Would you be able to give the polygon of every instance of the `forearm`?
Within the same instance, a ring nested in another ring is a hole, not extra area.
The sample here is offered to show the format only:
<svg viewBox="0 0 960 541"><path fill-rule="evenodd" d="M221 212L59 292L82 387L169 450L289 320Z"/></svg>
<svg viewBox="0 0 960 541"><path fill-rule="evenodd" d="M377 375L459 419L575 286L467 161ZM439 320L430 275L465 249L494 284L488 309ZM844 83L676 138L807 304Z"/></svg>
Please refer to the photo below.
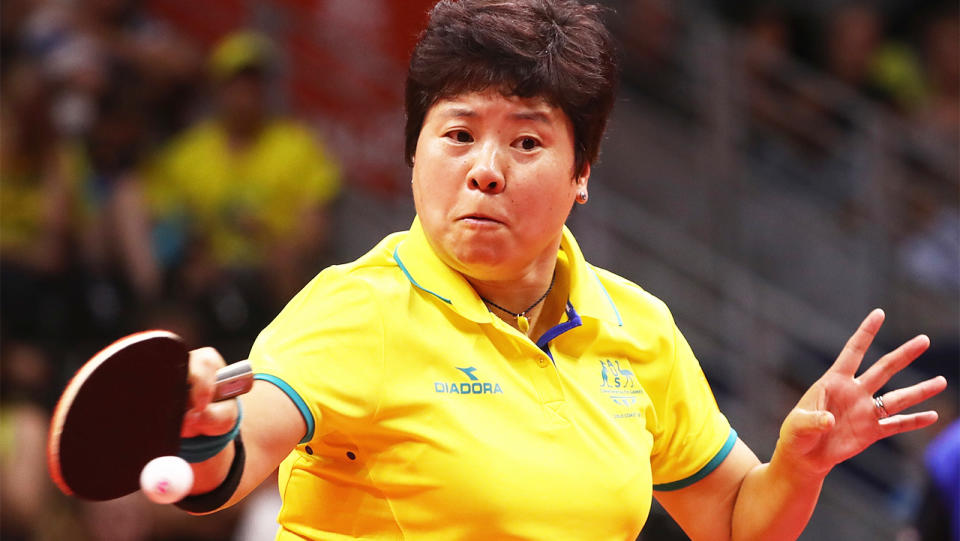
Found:
<svg viewBox="0 0 960 541"><path fill-rule="evenodd" d="M270 383L257 381L250 392L241 398L245 414L240 422L240 429L236 437L214 456L206 460L192 464L195 480L191 495L215 504L191 506L187 510L196 514L203 514L232 506L241 500L261 483L295 447L306 431L306 424L298 409L282 390ZM212 408L224 402L207 406Z"/></svg>
<svg viewBox="0 0 960 541"><path fill-rule="evenodd" d="M754 467L746 476L737 497L733 514L732 539L736 541L757 540L792 540L797 538L806 526L817 503L824 479L822 475L805 473L775 452L771 462Z"/></svg>
<svg viewBox="0 0 960 541"><path fill-rule="evenodd" d="M225 479L230 468L235 452L234 444L231 442L219 453L213 457L205 461L191 464L194 475L194 484L190 494L193 495L210 492L219 486Z"/></svg>

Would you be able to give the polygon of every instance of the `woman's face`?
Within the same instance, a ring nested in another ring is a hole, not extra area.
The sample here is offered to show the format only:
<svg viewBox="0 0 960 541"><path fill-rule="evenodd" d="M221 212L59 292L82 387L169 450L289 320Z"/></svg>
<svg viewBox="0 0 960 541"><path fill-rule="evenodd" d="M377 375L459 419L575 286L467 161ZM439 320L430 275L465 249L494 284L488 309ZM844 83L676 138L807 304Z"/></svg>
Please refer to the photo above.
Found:
<svg viewBox="0 0 960 541"><path fill-rule="evenodd" d="M562 110L551 106L542 99L507 97L494 90L465 94L441 100L428 111L418 139L413 168L413 191L416 210L433 249L448 265L471 278L494 281L520 279L544 265L553 269L562 229L578 190L586 188L589 166L582 177L574 178L574 140L572 123Z"/></svg>

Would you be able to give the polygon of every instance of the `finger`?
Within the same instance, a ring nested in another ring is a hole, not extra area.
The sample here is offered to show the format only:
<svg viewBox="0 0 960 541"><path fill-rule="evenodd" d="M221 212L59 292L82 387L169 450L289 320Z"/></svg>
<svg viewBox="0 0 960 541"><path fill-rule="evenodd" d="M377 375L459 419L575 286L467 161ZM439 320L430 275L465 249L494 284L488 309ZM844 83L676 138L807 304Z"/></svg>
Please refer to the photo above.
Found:
<svg viewBox="0 0 960 541"><path fill-rule="evenodd" d="M924 428L933 424L938 420L938 413L935 411L925 411L920 413L896 415L882 419L878 423L881 428L881 433L880 438L885 438L896 434Z"/></svg>
<svg viewBox="0 0 960 541"><path fill-rule="evenodd" d="M946 388L947 382L943 376L938 376L905 388L898 389L882 395L884 407L890 415L895 414L924 401L933 396L941 392Z"/></svg>
<svg viewBox="0 0 960 541"><path fill-rule="evenodd" d="M188 383L190 387L189 402L192 411L201 411L211 402L215 388L216 378L216 370L226 364L218 352L213 348L206 347L191 351L189 361Z"/></svg>
<svg viewBox="0 0 960 541"><path fill-rule="evenodd" d="M875 393L889 381L892 376L907 366L929 348L930 340L926 335L919 335L901 345L895 350L886 354L863 373L858 379L871 395Z"/></svg>
<svg viewBox="0 0 960 541"><path fill-rule="evenodd" d="M233 399L221 402L211 403L199 411L190 410L186 415L181 430L181 437L192 437L200 435L214 436L227 433L233 428L239 414L237 400Z"/></svg>
<svg viewBox="0 0 960 541"><path fill-rule="evenodd" d="M829 430L835 422L834 416L828 411L815 411L797 410L791 421L790 427L794 434L803 437L823 432Z"/></svg>
<svg viewBox="0 0 960 541"><path fill-rule="evenodd" d="M795 408L785 419L780 431L780 439L782 444L793 453L800 455L805 454L817 444L823 435L831 430L835 424L835 418L830 412Z"/></svg>
<svg viewBox="0 0 960 541"><path fill-rule="evenodd" d="M878 308L872 311L863 321L857 330L848 341L838 356L831 369L851 376L855 375L864 355L869 348L885 317L884 311Z"/></svg>

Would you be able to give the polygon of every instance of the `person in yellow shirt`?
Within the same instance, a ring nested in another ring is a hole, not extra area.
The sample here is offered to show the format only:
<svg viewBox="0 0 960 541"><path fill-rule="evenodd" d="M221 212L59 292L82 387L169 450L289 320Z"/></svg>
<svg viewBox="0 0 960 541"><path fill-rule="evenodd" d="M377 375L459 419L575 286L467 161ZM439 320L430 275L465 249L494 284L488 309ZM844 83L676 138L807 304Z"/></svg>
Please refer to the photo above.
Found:
<svg viewBox="0 0 960 541"><path fill-rule="evenodd" d="M929 346L925 336L914 338L855 378L864 353L884 319L880 310L870 313L828 372L812 386L786 418L771 462L762 465L721 414L697 361L664 304L633 283L587 263L565 222L574 203L587 203L590 172L614 97L617 62L598 7L571 0L460 1L438 3L413 53L407 80L407 152L417 215L408 231L390 235L357 261L324 270L301 291L259 336L249 356L258 379L251 392L237 401L209 403L215 372L224 360L210 347L191 352L192 409L185 417L180 455L193 463L196 481L191 495L177 505L193 513L211 512L239 501L280 464L279 540L326 539L532 539L624 540L637 538L655 496L693 539L788 539L797 537L809 519L829 469L881 438L934 423L936 412L899 413L944 389L942 377L874 397L882 385Z"/></svg>
<svg viewBox="0 0 960 541"><path fill-rule="evenodd" d="M251 32L239 32L226 37L212 52L209 69L215 88L216 114L202 121L173 140L150 165L148 195L156 218L159 259L167 268L182 264L181 281L188 291L205 291L226 280L239 282L248 293L260 289L270 291L269 311L280 305L318 270L328 242L327 208L339 190L339 166L303 124L270 113L266 94L274 60L272 45L264 36Z"/></svg>

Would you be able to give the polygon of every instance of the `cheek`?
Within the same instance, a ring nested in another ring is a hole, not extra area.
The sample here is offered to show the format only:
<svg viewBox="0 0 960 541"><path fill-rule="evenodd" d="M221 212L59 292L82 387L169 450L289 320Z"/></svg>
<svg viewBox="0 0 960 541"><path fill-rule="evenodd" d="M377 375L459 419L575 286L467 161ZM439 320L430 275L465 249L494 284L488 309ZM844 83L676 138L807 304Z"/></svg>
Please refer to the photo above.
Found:
<svg viewBox="0 0 960 541"><path fill-rule="evenodd" d="M443 167L438 167L430 160L417 161L413 171L412 184L414 203L417 212L424 220L434 216L438 218L442 216L447 208L451 206L453 194L453 184L450 180L449 171L446 175Z"/></svg>
<svg viewBox="0 0 960 541"><path fill-rule="evenodd" d="M552 180L540 183L532 190L527 191L524 195L524 206L539 215L541 219L549 220L553 223L565 221L574 201L576 190L576 184L572 181L565 180L559 182ZM540 178L557 179L555 172L552 176L545 176Z"/></svg>
<svg viewBox="0 0 960 541"><path fill-rule="evenodd" d="M552 197L547 199L548 203L545 207L544 212L548 214L544 219L549 221L554 226L565 223L566 220L572 207L572 199L565 193L561 192Z"/></svg>
<svg viewBox="0 0 960 541"><path fill-rule="evenodd" d="M518 201L513 205L521 216L519 221L523 224L518 233L532 242L539 243L545 238L553 238L562 227L568 217L572 202L562 187L555 185L551 188L543 188L525 193L522 201ZM552 190L549 194L545 191Z"/></svg>
<svg viewBox="0 0 960 541"><path fill-rule="evenodd" d="M465 184L463 180L469 169L469 163L467 157L453 157L448 155L441 149L433 149L428 145L424 145L422 152L418 152L413 171L413 184L416 198L418 192L421 199L425 201L443 201L448 204L454 201Z"/></svg>

